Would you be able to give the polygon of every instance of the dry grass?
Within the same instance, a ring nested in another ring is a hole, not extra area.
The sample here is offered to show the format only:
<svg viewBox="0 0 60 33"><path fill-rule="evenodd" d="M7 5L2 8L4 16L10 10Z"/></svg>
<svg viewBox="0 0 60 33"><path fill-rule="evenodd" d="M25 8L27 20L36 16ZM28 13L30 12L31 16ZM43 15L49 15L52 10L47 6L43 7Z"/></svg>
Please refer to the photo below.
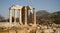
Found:
<svg viewBox="0 0 60 33"><path fill-rule="evenodd" d="M10 28L2 28L4 29L0 28L0 33L8 33L10 29L11 30L21 30L23 28L14 27Z"/></svg>
<svg viewBox="0 0 60 33"><path fill-rule="evenodd" d="M5 31L6 32L0 32L1 33L9 33Z"/></svg>

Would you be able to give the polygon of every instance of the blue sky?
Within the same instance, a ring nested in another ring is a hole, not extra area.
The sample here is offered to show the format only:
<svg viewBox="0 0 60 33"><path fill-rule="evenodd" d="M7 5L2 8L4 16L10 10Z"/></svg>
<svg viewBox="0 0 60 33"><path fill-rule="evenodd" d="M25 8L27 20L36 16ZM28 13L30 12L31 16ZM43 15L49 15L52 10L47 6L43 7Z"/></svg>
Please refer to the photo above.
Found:
<svg viewBox="0 0 60 33"><path fill-rule="evenodd" d="M49 12L55 12L60 10L60 0L29 0L30 1L26 0L0 0L0 14L6 18L10 17L9 16L9 7L13 5L14 4L16 4L22 6L28 5L32 6L32 7L37 9L38 10L47 10ZM31 1L31 3L29 2Z"/></svg>

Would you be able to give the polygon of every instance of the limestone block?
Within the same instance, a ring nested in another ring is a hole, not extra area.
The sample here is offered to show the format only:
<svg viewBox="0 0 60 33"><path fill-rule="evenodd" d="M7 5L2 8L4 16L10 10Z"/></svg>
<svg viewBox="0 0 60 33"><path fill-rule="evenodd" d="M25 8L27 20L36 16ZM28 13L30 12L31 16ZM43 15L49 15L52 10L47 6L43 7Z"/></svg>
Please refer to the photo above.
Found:
<svg viewBox="0 0 60 33"><path fill-rule="evenodd" d="M16 33L16 31L14 30L9 30L9 33Z"/></svg>

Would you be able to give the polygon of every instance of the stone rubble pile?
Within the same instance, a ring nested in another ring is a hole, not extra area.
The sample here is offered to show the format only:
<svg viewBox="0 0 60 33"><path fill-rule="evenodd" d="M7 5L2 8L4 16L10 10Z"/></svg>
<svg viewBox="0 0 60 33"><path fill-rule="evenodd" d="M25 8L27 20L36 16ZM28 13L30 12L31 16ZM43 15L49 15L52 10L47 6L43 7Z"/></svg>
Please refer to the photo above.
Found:
<svg viewBox="0 0 60 33"><path fill-rule="evenodd" d="M36 31L36 33L60 33L60 24L53 24L49 25L38 25Z"/></svg>

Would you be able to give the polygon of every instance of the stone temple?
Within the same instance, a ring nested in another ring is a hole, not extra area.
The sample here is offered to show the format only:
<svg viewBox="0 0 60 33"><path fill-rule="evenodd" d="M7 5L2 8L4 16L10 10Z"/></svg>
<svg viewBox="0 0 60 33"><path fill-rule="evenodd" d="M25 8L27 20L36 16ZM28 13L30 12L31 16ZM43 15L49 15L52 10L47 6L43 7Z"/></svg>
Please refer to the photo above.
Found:
<svg viewBox="0 0 60 33"><path fill-rule="evenodd" d="M16 5L12 5L9 9L9 17L10 15L9 19L9 23L11 26L12 28L12 26L20 28L23 30L19 30L18 28L18 33L29 33L30 30L31 30L35 28L36 30L36 9L31 7L32 6L22 6ZM16 15L17 17L16 12L16 10L20 11L19 12L19 22L16 21ZM14 24L12 21L12 11L14 11ZM30 17L29 15L30 12ZM27 22L32 22L30 23ZM9 32L10 33L11 29ZM14 31L13 29L12 32ZM30 26L31 24L31 28ZM12 25L12 24L13 24L14 25ZM22 27L23 28L21 28L21 27ZM16 31L17 31L17 30L16 29ZM29 31L28 31L28 30L29 30Z"/></svg>
<svg viewBox="0 0 60 33"><path fill-rule="evenodd" d="M16 5L12 5L9 9L9 15L10 15L9 19L9 23L12 24L12 11L14 11L14 23L18 23L16 22L16 18L17 14L16 16L16 10L19 10L19 21L20 25L28 25L29 20L31 23L32 21L32 24L36 25L36 9L31 7L32 6L22 6ZM30 20L28 14L28 13L30 13ZM24 23L23 24L23 22L24 22Z"/></svg>

